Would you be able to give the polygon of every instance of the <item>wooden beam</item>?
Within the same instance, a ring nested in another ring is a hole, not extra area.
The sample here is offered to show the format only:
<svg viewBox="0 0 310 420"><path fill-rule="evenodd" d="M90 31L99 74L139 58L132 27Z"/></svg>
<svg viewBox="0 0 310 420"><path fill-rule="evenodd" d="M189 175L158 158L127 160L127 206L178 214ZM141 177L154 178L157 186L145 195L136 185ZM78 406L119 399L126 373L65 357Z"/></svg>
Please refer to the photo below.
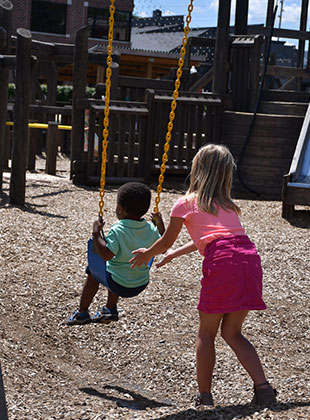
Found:
<svg viewBox="0 0 310 420"><path fill-rule="evenodd" d="M84 143L84 110L77 109L76 103L78 98L82 98L86 96L85 89L86 91L88 53L88 30L87 26L85 26L76 31L75 36L74 61L73 78L72 112L72 130L71 153L71 179L73 176L73 160L81 160Z"/></svg>
<svg viewBox="0 0 310 420"><path fill-rule="evenodd" d="M292 39L309 40L310 32L308 31L301 31L297 30L285 29L274 28L273 33L273 37L286 38ZM266 36L270 33L270 29L265 27L257 27L253 28L250 26L248 26L248 34L257 35L262 35Z"/></svg>
<svg viewBox="0 0 310 420"><path fill-rule="evenodd" d="M12 55L4 55L0 54L0 69L14 69L16 66L16 56Z"/></svg>
<svg viewBox="0 0 310 420"><path fill-rule="evenodd" d="M246 35L247 33L248 18L248 14L249 0L236 0L235 19L235 34L238 35Z"/></svg>
<svg viewBox="0 0 310 420"><path fill-rule="evenodd" d="M8 82L9 78L8 67L3 65L3 67L1 61L0 62L0 134L0 192L2 191L3 175L3 169L6 165L5 153L6 145L6 126L7 112L8 90ZM13 6L11 2L7 0L0 0L0 25L1 33L3 36L0 47L0 51L4 54L9 54L11 49L11 41L13 8Z"/></svg>
<svg viewBox="0 0 310 420"><path fill-rule="evenodd" d="M213 80L214 71L214 67L213 66L210 70L201 77L189 88L189 92L196 92L205 87Z"/></svg>
<svg viewBox="0 0 310 420"><path fill-rule="evenodd" d="M47 145L46 158L46 166L45 171L47 174L54 175L56 174L56 166L58 147L58 126L57 122L48 122L47 141L46 140Z"/></svg>
<svg viewBox="0 0 310 420"><path fill-rule="evenodd" d="M213 93L217 93L222 94L226 93L227 87L227 76L228 62L229 40L229 36L231 0L219 0L218 13L217 33L216 42L215 52L214 69L213 88L212 89Z"/></svg>
<svg viewBox="0 0 310 420"><path fill-rule="evenodd" d="M7 42L7 32L4 28L0 27L0 51L3 51L6 46Z"/></svg>
<svg viewBox="0 0 310 420"><path fill-rule="evenodd" d="M266 19L266 27L269 28L271 27L273 19L274 5L275 1L273 0L268 0L267 8Z"/></svg>
<svg viewBox="0 0 310 420"><path fill-rule="evenodd" d="M292 77L309 78L310 76L310 72L301 68L282 66L276 66L268 65L267 68L267 75L281 77L289 79ZM260 72L262 72L264 67L261 64L260 68Z"/></svg>
<svg viewBox="0 0 310 420"><path fill-rule="evenodd" d="M28 128L31 82L31 35L30 31L21 28L17 30L17 47L16 51L17 55L16 72L16 95L15 104L13 138L12 165L10 185L10 204L23 206L25 203L25 193L26 179L25 179L28 142Z"/></svg>
<svg viewBox="0 0 310 420"><path fill-rule="evenodd" d="M308 12L309 0L302 0L302 6L300 20L300 31L306 31L307 23ZM298 53L297 66L301 68L303 68L304 64L305 44L305 40L299 40L298 45Z"/></svg>
<svg viewBox="0 0 310 420"><path fill-rule="evenodd" d="M188 39L191 46L212 47L210 48L215 47L216 39L214 38L203 38L190 36Z"/></svg>

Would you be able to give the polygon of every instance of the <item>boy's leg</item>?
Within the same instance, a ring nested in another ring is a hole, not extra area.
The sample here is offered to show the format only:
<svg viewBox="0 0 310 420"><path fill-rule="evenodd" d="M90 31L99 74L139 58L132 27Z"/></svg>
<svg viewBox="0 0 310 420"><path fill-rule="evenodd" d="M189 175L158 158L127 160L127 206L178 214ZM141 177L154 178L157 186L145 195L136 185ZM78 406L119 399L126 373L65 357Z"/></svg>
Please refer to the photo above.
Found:
<svg viewBox="0 0 310 420"><path fill-rule="evenodd" d="M207 314L200 311L199 310L200 322L198 331L196 352L197 374L198 389L200 393L210 393L211 391L212 379L215 362L215 348L214 343L220 322L224 314Z"/></svg>
<svg viewBox="0 0 310 420"><path fill-rule="evenodd" d="M82 293L80 298L79 311L81 312L85 312L93 301L93 299L97 292L99 287L99 284L94 278L91 274L88 274L83 286Z"/></svg>
<svg viewBox="0 0 310 420"><path fill-rule="evenodd" d="M249 374L256 385L266 383L266 378L260 360L256 351L252 344L242 335L241 330L244 321L247 315L248 311L240 311L224 314L221 326L221 335L235 353L238 359L242 365Z"/></svg>
<svg viewBox="0 0 310 420"><path fill-rule="evenodd" d="M119 296L108 289L107 288L108 291L107 302L105 307L104 307L93 316L92 317L92 322L99 323L104 323L112 321L118 321L119 317L118 316L117 304L119 299Z"/></svg>
<svg viewBox="0 0 310 420"><path fill-rule="evenodd" d="M120 297L108 289L108 293L106 307L110 309L116 306L118 302L119 298Z"/></svg>

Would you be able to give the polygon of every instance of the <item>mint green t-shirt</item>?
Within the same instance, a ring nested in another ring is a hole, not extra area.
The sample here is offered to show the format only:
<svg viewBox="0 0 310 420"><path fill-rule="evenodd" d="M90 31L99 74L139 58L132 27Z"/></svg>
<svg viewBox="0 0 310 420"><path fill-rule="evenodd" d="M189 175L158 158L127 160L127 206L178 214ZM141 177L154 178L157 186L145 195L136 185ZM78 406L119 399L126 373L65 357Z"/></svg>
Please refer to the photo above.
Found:
<svg viewBox="0 0 310 420"><path fill-rule="evenodd" d="M114 281L124 287L130 288L142 286L148 282L149 278L149 267L145 265L139 267L131 268L128 261L133 257L132 251L139 248L149 248L160 236L158 230L152 223L147 221L144 219L137 221L129 219L124 219L111 226L111 228L106 237L107 247L115 255L111 260L107 261L107 271L111 274Z"/></svg>

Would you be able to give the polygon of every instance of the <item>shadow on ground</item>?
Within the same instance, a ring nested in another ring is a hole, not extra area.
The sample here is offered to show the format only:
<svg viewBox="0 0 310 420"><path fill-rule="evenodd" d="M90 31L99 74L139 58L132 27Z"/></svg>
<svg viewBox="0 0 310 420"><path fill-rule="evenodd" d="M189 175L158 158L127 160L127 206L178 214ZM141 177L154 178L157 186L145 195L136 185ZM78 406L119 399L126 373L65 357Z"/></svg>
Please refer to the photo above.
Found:
<svg viewBox="0 0 310 420"><path fill-rule="evenodd" d="M80 388L80 391L87 393L89 395L97 396L104 399L115 402L119 407L123 407L128 408L134 410L144 410L148 408L155 408L167 406L172 406L171 402L166 402L164 401L160 402L153 399L148 398L134 391L126 389L122 387L110 385L107 385L103 388L109 391L115 391L123 396L118 397L102 392L96 390L96 389L89 387L84 388Z"/></svg>
<svg viewBox="0 0 310 420"><path fill-rule="evenodd" d="M194 419L201 420L205 419L216 420L232 420L236 418L242 419L257 413L261 412L267 408L274 414L284 412L302 407L310 407L310 402L291 402L287 403L281 403L270 406L266 405L261 407L249 404L241 404L222 407L223 406L217 406L213 408L200 408L198 409L192 408L172 414L162 416L154 418L153 420L183 420ZM149 398L139 393L122 387L111 385L107 385L103 387L109 393L102 392L90 387L80 388L81 391L87 394L99 397L116 403L120 407L142 411L149 408L172 407L176 408L174 403L170 401L159 401L155 399ZM120 394L120 396L111 395L111 391Z"/></svg>

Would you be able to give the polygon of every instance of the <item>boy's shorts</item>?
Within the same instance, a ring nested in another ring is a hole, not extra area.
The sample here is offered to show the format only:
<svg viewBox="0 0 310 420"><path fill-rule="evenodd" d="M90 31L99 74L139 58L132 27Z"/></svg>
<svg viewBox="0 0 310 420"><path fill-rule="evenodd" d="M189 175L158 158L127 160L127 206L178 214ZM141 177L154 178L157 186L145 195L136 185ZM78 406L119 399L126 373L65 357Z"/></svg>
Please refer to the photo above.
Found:
<svg viewBox="0 0 310 420"><path fill-rule="evenodd" d="M95 280L101 284L102 284L112 292L117 295L121 297L127 298L136 296L139 294L147 287L148 283L145 284L141 286L132 288L128 288L121 285L114 281L111 274L106 270L105 271L100 277L100 278L92 274L88 266L87 267L85 271L87 272L85 273L92 275L95 279Z"/></svg>

